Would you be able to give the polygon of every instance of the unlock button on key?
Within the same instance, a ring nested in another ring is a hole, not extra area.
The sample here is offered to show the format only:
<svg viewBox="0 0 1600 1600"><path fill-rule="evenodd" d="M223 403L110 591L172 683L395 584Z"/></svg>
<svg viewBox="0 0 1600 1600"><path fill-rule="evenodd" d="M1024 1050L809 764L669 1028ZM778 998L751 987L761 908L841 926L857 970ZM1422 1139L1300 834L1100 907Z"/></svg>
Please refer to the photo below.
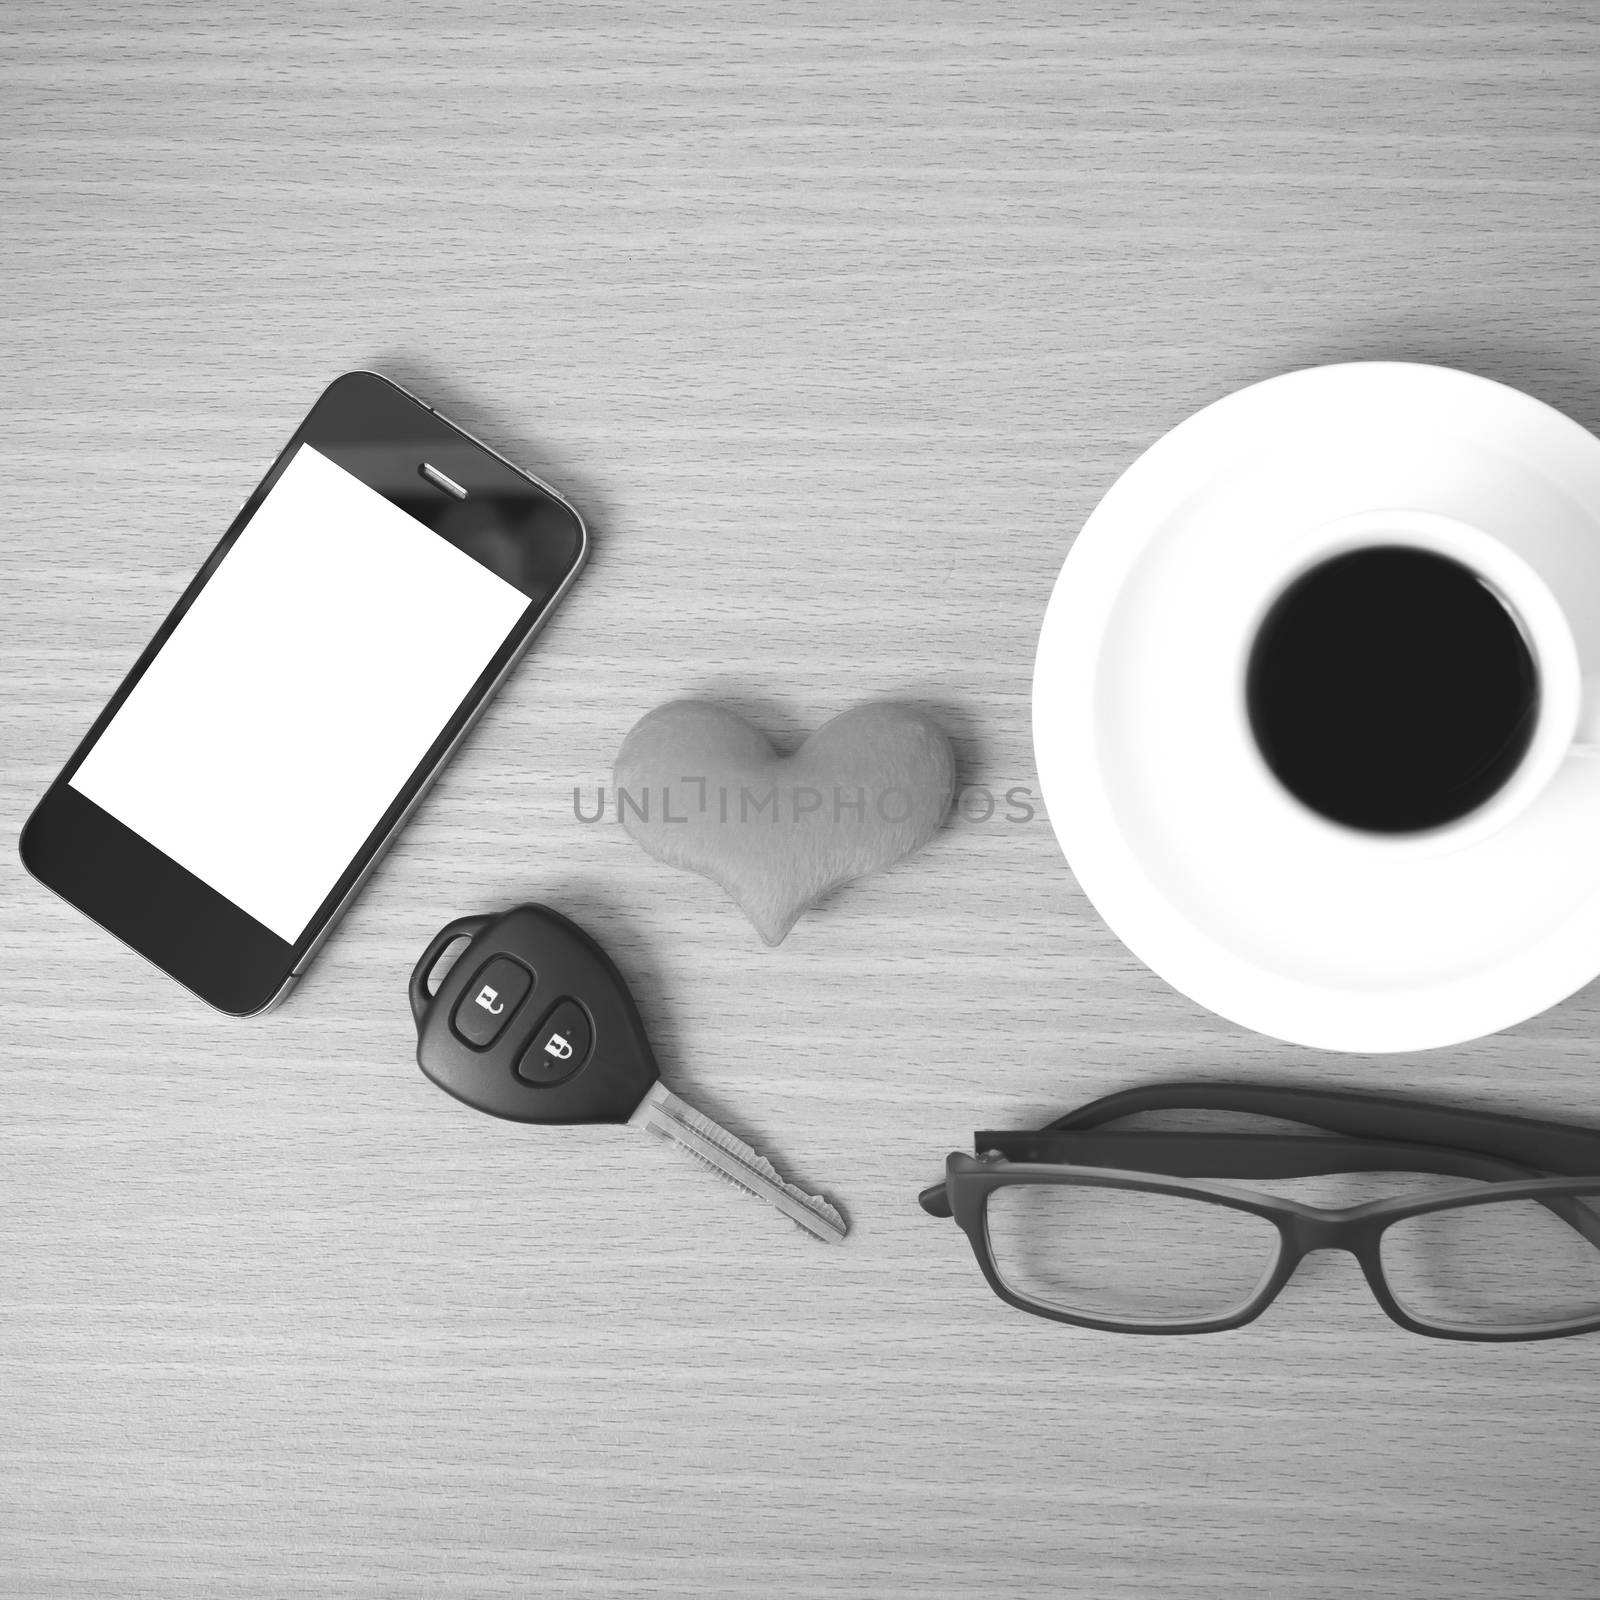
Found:
<svg viewBox="0 0 1600 1600"><path fill-rule="evenodd" d="M562 999L552 1010L538 1029L515 1070L524 1081L541 1086L550 1086L566 1080L582 1067L590 1052L592 1037L589 1021L581 1006L571 999Z"/></svg>
<svg viewBox="0 0 1600 1600"><path fill-rule="evenodd" d="M533 986L533 975L518 962L503 956L494 959L478 972L465 990L452 1018L455 1031L466 1042L479 1049L487 1048L494 1041Z"/></svg>

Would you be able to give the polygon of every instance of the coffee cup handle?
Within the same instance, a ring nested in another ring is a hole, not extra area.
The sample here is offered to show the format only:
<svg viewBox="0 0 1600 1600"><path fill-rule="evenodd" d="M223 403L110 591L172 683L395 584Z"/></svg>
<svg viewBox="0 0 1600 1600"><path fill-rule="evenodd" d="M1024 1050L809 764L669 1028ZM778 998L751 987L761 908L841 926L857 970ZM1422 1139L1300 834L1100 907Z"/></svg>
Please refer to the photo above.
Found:
<svg viewBox="0 0 1600 1600"><path fill-rule="evenodd" d="M1569 753L1582 759L1600 759L1600 676L1587 676L1583 679L1579 718Z"/></svg>

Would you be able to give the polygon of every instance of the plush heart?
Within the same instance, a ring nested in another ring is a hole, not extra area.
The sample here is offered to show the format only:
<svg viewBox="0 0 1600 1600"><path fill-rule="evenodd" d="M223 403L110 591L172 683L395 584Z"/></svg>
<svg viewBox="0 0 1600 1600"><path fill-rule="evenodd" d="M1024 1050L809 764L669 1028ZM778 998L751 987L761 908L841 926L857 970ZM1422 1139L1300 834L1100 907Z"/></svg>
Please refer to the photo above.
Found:
<svg viewBox="0 0 1600 1600"><path fill-rule="evenodd" d="M706 876L728 892L770 946L781 942L803 911L839 885L894 863L926 842L942 825L953 797L955 770L950 742L931 718L908 706L888 702L858 706L834 718L789 755L780 754L762 732L738 715L710 703L678 700L649 712L625 738L614 768L618 812L629 833L655 858Z"/></svg>

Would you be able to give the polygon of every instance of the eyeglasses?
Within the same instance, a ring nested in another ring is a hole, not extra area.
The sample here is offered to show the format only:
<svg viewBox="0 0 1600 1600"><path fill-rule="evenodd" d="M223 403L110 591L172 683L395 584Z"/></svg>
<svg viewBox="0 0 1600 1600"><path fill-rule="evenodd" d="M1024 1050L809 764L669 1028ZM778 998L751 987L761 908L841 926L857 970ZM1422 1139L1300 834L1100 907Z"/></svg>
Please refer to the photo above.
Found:
<svg viewBox="0 0 1600 1600"><path fill-rule="evenodd" d="M1600 1330L1600 1131L1390 1097L1228 1083L1175 1083L1127 1091L1091 1102L1036 1132L978 1132L975 1157L951 1153L944 1181L921 1192L923 1210L960 1224L994 1293L1014 1307L1058 1321L1116 1332L1182 1335L1236 1328L1260 1316L1312 1250L1343 1249L1355 1255L1379 1304L1402 1328L1433 1337L1488 1341L1544 1339ZM1433 1192L1334 1208L1283 1199L1217 1179L1283 1179L1380 1170L1468 1179ZM1298 1122L1321 1134L1088 1131L1129 1115L1178 1109L1236 1112Z"/></svg>

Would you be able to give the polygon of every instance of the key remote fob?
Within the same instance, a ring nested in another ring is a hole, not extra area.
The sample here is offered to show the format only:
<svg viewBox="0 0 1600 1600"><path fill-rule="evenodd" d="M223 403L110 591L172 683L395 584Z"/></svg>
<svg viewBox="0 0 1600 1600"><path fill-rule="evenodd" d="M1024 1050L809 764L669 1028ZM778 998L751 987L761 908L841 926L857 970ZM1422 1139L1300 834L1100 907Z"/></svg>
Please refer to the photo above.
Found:
<svg viewBox="0 0 1600 1600"><path fill-rule="evenodd" d="M529 904L495 917L470 917L451 923L437 934L410 976L410 1001L419 1032L418 1059L423 1072L441 1088L475 1109L518 1121L549 1124L621 1122L667 1139L746 1193L777 1209L814 1238L839 1243L849 1227L833 1203L786 1180L771 1161L662 1085L646 1033L624 980L601 948L570 920L543 906ZM470 941L435 992L427 987L434 966L449 944L464 937Z"/></svg>
<svg viewBox="0 0 1600 1600"><path fill-rule="evenodd" d="M477 1110L508 1119L539 1124L626 1123L659 1075L645 1029L624 980L603 950L579 926L547 907L528 903L500 915L460 918L436 934L411 975L408 998L419 1030L418 1061L423 1072L443 1090ZM464 936L471 940L434 993L426 987L432 969L448 945Z"/></svg>

